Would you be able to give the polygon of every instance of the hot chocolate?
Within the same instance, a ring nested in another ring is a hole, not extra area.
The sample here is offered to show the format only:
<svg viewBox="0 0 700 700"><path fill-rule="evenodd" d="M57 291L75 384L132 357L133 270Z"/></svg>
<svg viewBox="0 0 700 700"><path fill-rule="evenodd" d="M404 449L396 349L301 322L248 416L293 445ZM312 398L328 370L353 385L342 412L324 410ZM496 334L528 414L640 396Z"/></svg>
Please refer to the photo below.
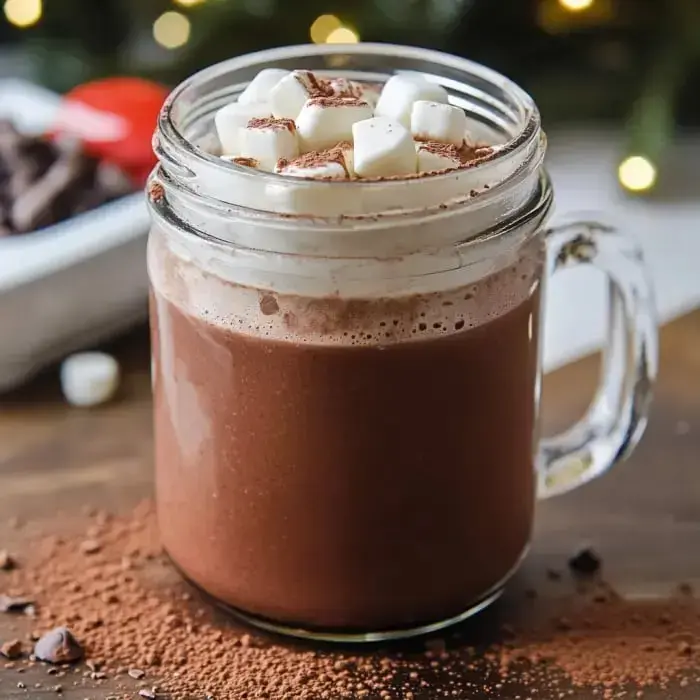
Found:
<svg viewBox="0 0 700 700"><path fill-rule="evenodd" d="M154 226L149 240L155 397L157 503L163 543L176 564L190 580L257 625L300 636L339 641L374 641L420 634L465 619L493 601L528 547L536 498L561 493L604 472L632 447L643 430L656 353L651 296L637 249L608 226L586 221L551 231L544 228L554 198L542 164L546 143L535 104L520 88L491 70L461 59L421 49L360 43L352 46L319 45L283 48L233 59L200 72L177 88L163 109L154 142L161 163L150 179L149 200ZM590 414L571 431L538 442L540 309L547 247L548 272L579 264L595 265L609 278L614 300L602 380Z"/></svg>
<svg viewBox="0 0 700 700"><path fill-rule="evenodd" d="M538 363L539 284L542 270L541 241L529 241L517 262L472 283L449 290L401 297L345 300L337 297L300 297L241 287L194 270L191 263L171 253L157 230L151 238L152 315L155 367L157 488L160 524L166 550L190 579L228 605L291 626L345 630L380 630L415 626L457 616L500 585L517 564L529 541L534 503L535 400Z"/></svg>

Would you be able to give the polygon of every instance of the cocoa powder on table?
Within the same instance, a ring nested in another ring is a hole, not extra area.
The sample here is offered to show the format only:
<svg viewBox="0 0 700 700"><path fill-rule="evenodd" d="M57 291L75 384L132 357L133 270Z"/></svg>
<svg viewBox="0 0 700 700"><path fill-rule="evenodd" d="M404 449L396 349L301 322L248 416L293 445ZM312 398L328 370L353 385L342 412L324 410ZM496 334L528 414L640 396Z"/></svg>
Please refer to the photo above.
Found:
<svg viewBox="0 0 700 700"><path fill-rule="evenodd" d="M62 685L100 683L107 679L122 689L122 697L153 697L230 699L307 700L354 698L401 698L407 700L474 697L567 698L579 687L590 687L599 698L641 698L647 688L700 684L700 607L687 586L674 599L661 602L633 602L622 600L598 578L582 593L547 602L549 614L533 616L534 622L504 627L506 640L485 648L465 645L466 627L439 638L383 650L344 650L298 644L265 637L239 626L215 611L175 575L160 547L152 504L146 502L125 518L94 511L75 524L73 535L43 537L26 543L22 567L0 575L0 595L36 602L32 641L57 627L67 627L86 650L86 671L65 678ZM532 595L522 598L521 606L538 605ZM22 608L13 608L4 614L22 615Z"/></svg>

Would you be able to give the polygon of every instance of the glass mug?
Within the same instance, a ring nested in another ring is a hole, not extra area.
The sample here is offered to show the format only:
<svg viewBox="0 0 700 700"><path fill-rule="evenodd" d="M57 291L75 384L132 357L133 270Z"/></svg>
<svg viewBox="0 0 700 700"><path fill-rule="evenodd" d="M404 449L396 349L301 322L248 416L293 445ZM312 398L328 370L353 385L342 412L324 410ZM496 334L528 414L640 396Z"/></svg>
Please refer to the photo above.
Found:
<svg viewBox="0 0 700 700"><path fill-rule="evenodd" d="M495 601L529 548L536 499L566 491L602 473L632 450L644 429L657 361L657 337L652 292L641 257L632 241L606 225L585 220L547 229L553 193L542 163L546 143L536 106L528 95L504 77L475 63L429 50L389 45L358 44L287 47L235 58L196 74L173 91L162 111L153 144L160 160L147 188L153 222L147 254L151 284L157 509L165 550L187 579L244 619L269 630L324 640L371 641L423 634L463 620ZM231 165L212 154L213 114L239 94L259 70L273 66L379 83L397 72L419 73L448 89L451 102L465 109L476 138L499 146L470 169L427 177L379 181L311 181ZM560 269L591 264L606 274L610 290L609 326L600 386L587 416L563 435L538 440L541 311L545 280Z"/></svg>

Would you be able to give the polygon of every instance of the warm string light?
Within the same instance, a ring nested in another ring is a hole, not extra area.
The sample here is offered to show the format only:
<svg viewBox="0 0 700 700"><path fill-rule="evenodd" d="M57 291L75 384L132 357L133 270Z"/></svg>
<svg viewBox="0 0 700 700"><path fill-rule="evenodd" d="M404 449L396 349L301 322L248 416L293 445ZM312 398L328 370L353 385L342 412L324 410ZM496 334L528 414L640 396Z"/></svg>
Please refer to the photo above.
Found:
<svg viewBox="0 0 700 700"><path fill-rule="evenodd" d="M189 19L181 13L173 11L168 11L159 16L153 24L153 35L156 42L164 47L168 49L176 49L186 44L189 39L191 30L191 24Z"/></svg>
<svg viewBox="0 0 700 700"><path fill-rule="evenodd" d="M655 165L647 158L643 156L636 155L628 157L621 162L618 169L618 178L621 185L627 190L633 192L641 192L649 190L653 187L656 181L657 173Z"/></svg>
<svg viewBox="0 0 700 700"><path fill-rule="evenodd" d="M353 30L347 27L340 27L333 30L326 38L325 43L334 44L345 44L358 43L360 39L357 33Z"/></svg>
<svg viewBox="0 0 700 700"><path fill-rule="evenodd" d="M580 12L589 9L593 5L595 0L557 0L563 9L573 12Z"/></svg>
<svg viewBox="0 0 700 700"><path fill-rule="evenodd" d="M342 21L337 17L330 14L326 14L318 17L312 24L310 28L310 37L313 42L319 44L325 43L329 35L334 31L342 27Z"/></svg>
<svg viewBox="0 0 700 700"><path fill-rule="evenodd" d="M317 44L328 43L334 44L351 43L359 43L359 36L355 31L348 27L344 26L339 18L334 15L329 14L325 14L316 18L310 28L310 36L312 41Z"/></svg>
<svg viewBox="0 0 700 700"><path fill-rule="evenodd" d="M43 11L42 0L5 0L4 7L4 13L8 21L12 24L20 28L26 28L35 24L41 19Z"/></svg>

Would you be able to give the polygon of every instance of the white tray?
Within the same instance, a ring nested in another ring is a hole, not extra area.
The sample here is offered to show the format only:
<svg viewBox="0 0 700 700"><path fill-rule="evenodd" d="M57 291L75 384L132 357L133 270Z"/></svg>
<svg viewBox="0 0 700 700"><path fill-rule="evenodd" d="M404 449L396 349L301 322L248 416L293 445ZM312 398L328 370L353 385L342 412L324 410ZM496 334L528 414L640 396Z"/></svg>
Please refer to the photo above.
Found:
<svg viewBox="0 0 700 700"><path fill-rule="evenodd" d="M149 221L144 196L136 193L37 232L0 239L0 392L20 383L46 365L75 350L97 343L147 316L147 280L145 260L145 246ZM0 81L0 117L10 117L21 130L34 133L43 131L52 121L58 102L57 95L22 81Z"/></svg>

